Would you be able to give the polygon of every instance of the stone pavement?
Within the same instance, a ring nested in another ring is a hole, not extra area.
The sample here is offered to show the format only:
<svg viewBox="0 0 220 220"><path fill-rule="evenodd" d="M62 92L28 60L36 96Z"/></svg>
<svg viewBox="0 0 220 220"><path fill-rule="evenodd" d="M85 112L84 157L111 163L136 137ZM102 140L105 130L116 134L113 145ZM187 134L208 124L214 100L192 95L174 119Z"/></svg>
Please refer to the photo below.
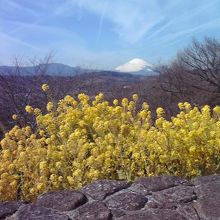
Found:
<svg viewBox="0 0 220 220"><path fill-rule="evenodd" d="M15 220L109 220L113 219L120 220L220 220L220 175L197 177L190 182L179 177L167 176L140 178L133 183L129 183L125 181L105 180L96 181L76 191L71 191L67 190L54 192L45 193L39 196L35 203L24 203L20 201L6 202L0 202L0 219Z"/></svg>

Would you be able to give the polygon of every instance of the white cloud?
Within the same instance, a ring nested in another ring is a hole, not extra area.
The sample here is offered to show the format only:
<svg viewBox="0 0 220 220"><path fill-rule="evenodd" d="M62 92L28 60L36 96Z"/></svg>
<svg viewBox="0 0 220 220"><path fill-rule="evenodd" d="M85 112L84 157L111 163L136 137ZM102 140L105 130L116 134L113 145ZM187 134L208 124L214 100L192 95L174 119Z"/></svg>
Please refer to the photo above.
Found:
<svg viewBox="0 0 220 220"><path fill-rule="evenodd" d="M220 2L220 0L214 0L210 1L202 0L197 0L185 2L181 0L171 0L167 1L161 0L52 0L40 0L36 1L22 0L0 0L0 42L4 42L0 50L1 62L6 61L6 57L11 57L14 51L19 53L31 55L40 54L44 55L52 50L56 52L58 61L72 65L78 64L99 65L99 68L115 66L136 56L147 56L152 62L152 58L161 55L167 56L166 50L175 50L178 43L194 35L202 33L207 33L211 28L216 29L220 25L219 14L213 15L213 12ZM91 24L98 30L92 30L92 37L84 35L86 27L78 27L77 20L86 25ZM71 27L62 23L67 18L69 22L73 21L73 26L69 29L65 27ZM107 29L116 35L104 36L103 31ZM83 17L88 15L93 19L91 23ZM105 48L105 44L109 41L109 45ZM100 42L101 36L105 42ZM97 35L95 40L94 34Z"/></svg>
<svg viewBox="0 0 220 220"><path fill-rule="evenodd" d="M0 3L0 7L2 12L12 12L16 13L23 12L21 13L28 15L26 16L30 16L37 17L38 15L37 11L34 10L25 6L26 5L19 4L19 2L14 0L1 0Z"/></svg>
<svg viewBox="0 0 220 220"><path fill-rule="evenodd" d="M212 11L211 9L216 6L219 0L214 0L203 4L199 4L200 1L196 0L191 3L186 5L182 0L168 0L170 1L149 0L145 1L141 0L68 0L68 3L72 3L73 6L83 9L96 14L100 17L100 21L98 33L98 39L101 32L103 20L111 21L112 25L112 29L120 38L123 41L135 44L143 39L148 40L153 40L153 38L158 37L162 34L169 35L171 30L181 31L180 28L192 29L193 22L199 20L202 14L207 13L207 10ZM63 6L64 11L66 6ZM68 10L70 5L68 4Z"/></svg>
<svg viewBox="0 0 220 220"><path fill-rule="evenodd" d="M4 42L4 44L1 44L0 57L1 57L0 64L1 65L10 65L15 57L28 56L30 55L30 50L32 53L32 55L37 54L42 51L39 48L25 42L17 38L10 36L6 34L0 33L0 42Z"/></svg>
<svg viewBox="0 0 220 220"><path fill-rule="evenodd" d="M134 43L141 39L147 32L151 28L160 21L164 17L160 13L160 8L156 1L149 0L147 3L139 0L135 1L113 0L92 0L94 1L88 0L70 0L74 6L87 10L100 16L101 24L103 19L105 19L109 21L113 24L112 29L115 33L117 33L120 38L130 43Z"/></svg>

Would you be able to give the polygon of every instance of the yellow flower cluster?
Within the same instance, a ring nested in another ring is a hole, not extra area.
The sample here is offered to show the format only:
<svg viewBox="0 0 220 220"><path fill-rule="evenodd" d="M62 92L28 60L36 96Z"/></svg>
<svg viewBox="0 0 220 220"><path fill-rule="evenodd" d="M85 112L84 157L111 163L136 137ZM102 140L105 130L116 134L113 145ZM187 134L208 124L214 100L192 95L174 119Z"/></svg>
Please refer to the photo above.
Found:
<svg viewBox="0 0 220 220"><path fill-rule="evenodd" d="M49 89L49 85L45 84L43 84L42 87L41 87L44 92L45 92Z"/></svg>
<svg viewBox="0 0 220 220"><path fill-rule="evenodd" d="M17 120L18 116L15 114L13 114L12 117L13 120Z"/></svg>
<svg viewBox="0 0 220 220"><path fill-rule="evenodd" d="M0 145L0 200L20 199L33 200L39 194L46 191L80 187L94 180L106 178L111 179L123 179L132 180L137 177L167 174L183 176L189 178L199 175L203 175L220 172L220 107L218 106L213 109L206 105L201 109L193 107L188 103L179 103L180 113L169 120L165 120L165 111L161 108L157 108L157 120L152 123L151 112L147 103L143 103L142 109L136 111L137 94L133 95L133 100L129 101L126 97L120 101L115 99L112 104L104 100L102 92L92 100L86 94L79 94L77 100L68 95L56 104L49 102L47 106L48 113L44 114L38 109L34 109L30 106L26 106L26 111L35 115L37 128L34 132L29 126L21 127L16 126L6 134Z"/></svg>

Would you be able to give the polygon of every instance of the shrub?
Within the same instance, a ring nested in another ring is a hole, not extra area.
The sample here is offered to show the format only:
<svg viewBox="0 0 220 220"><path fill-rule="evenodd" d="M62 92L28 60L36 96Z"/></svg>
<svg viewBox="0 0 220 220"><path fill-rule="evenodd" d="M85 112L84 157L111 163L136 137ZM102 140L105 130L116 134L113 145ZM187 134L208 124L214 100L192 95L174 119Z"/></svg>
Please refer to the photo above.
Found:
<svg viewBox="0 0 220 220"><path fill-rule="evenodd" d="M166 174L182 176L188 178L200 175L218 173L220 169L220 107L218 106L211 110L209 106L204 106L201 110L197 107L193 107L188 103L179 103L180 113L170 120L165 120L165 114L162 108L157 109L157 118L155 122L152 121L148 103L143 103L141 111L137 111L135 107L139 97L134 95L131 101L125 98L121 102L114 100L112 104L104 100L104 96L101 92L93 101L86 94L79 94L77 100L68 95L56 104L51 102L47 104L47 113L43 114L40 110L27 105L26 111L35 116L37 127L34 131L29 126L21 127L16 126L6 134L0 145L0 200L11 200L15 199L34 200L38 194L47 191L80 187L94 180L106 178L111 179L122 179L133 180L138 177ZM43 85L45 92L49 87ZM13 115L14 120L18 118Z"/></svg>

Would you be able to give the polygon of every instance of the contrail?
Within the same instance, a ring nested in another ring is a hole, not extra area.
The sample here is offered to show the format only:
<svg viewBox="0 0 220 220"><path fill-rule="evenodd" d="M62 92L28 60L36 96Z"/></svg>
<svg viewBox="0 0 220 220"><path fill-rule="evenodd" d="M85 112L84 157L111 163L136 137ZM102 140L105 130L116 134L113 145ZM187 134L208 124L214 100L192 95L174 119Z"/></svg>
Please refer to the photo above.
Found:
<svg viewBox="0 0 220 220"><path fill-rule="evenodd" d="M97 35L96 44L99 42L101 36L103 24L103 22L105 15L108 4L108 0L105 0L105 2L103 10L100 17L98 31Z"/></svg>

